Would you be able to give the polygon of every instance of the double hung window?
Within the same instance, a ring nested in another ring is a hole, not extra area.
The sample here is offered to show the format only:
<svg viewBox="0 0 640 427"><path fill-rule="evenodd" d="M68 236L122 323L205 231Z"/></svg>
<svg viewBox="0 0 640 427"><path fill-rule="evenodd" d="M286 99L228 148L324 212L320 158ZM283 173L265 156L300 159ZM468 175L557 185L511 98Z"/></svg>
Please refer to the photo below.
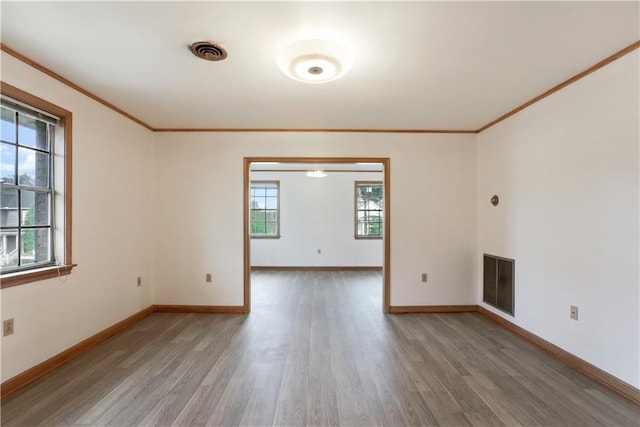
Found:
<svg viewBox="0 0 640 427"><path fill-rule="evenodd" d="M384 200L383 184L379 181L355 181L355 238L382 238L383 234Z"/></svg>
<svg viewBox="0 0 640 427"><path fill-rule="evenodd" d="M24 107L8 99L3 99L1 109L1 159L2 165L0 171L0 267L5 272L49 264L53 262L52 241L52 216L53 212L52 161L53 138L58 119Z"/></svg>
<svg viewBox="0 0 640 427"><path fill-rule="evenodd" d="M70 163L71 151L71 113L2 82L2 96L0 100L0 276L3 288L69 273L72 267L71 260L71 167Z"/></svg>
<svg viewBox="0 0 640 427"><path fill-rule="evenodd" d="M279 224L279 181L251 181L250 198L250 233L251 237L257 237L276 238L280 237Z"/></svg>

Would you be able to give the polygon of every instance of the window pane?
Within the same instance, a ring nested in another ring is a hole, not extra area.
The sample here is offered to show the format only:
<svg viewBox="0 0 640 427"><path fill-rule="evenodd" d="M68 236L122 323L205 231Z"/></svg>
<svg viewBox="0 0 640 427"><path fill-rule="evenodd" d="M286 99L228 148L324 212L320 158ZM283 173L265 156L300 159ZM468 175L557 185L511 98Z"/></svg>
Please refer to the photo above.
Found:
<svg viewBox="0 0 640 427"><path fill-rule="evenodd" d="M277 209L277 198L273 197L267 197L266 200L266 208L269 209Z"/></svg>
<svg viewBox="0 0 640 427"><path fill-rule="evenodd" d="M34 229L22 230L21 236L21 244L22 248L21 257L22 265L27 265L37 263L50 261L50 253L49 248L50 244L49 233L49 228L42 228L38 229Z"/></svg>
<svg viewBox="0 0 640 427"><path fill-rule="evenodd" d="M50 225L49 199L50 195L48 193L29 191L22 191L21 203L22 205L22 225L28 226L39 225Z"/></svg>
<svg viewBox="0 0 640 427"><path fill-rule="evenodd" d="M18 143L24 146L35 147L42 150L49 150L48 141L49 143L48 133L49 127L47 123L19 113L18 132Z"/></svg>
<svg viewBox="0 0 640 427"><path fill-rule="evenodd" d="M4 230L0 232L0 267L3 268L14 267L18 265L18 258L17 249L18 245L17 240L18 230Z"/></svg>
<svg viewBox="0 0 640 427"><path fill-rule="evenodd" d="M251 222L251 234L264 234L265 232L265 223L263 222Z"/></svg>
<svg viewBox="0 0 640 427"><path fill-rule="evenodd" d="M252 211L251 214L251 220L254 221L262 221L264 222L266 218L266 212L263 210L259 210L255 211Z"/></svg>
<svg viewBox="0 0 640 427"><path fill-rule="evenodd" d="M19 148L18 157L19 155L18 172L18 185L34 186L48 188L49 184L49 155L24 148Z"/></svg>
<svg viewBox="0 0 640 427"><path fill-rule="evenodd" d="M266 211L266 220L270 222L277 222L277 210L273 210L269 211Z"/></svg>
<svg viewBox="0 0 640 427"><path fill-rule="evenodd" d="M266 226L266 234L271 234L275 235L277 232L277 227L275 223L267 223Z"/></svg>
<svg viewBox="0 0 640 427"><path fill-rule="evenodd" d="M379 222L372 222L371 224L370 222L369 234L371 235L375 235L377 236L382 234L382 224Z"/></svg>
<svg viewBox="0 0 640 427"><path fill-rule="evenodd" d="M2 189L0 192L0 226L9 226L18 227L18 191L11 189Z"/></svg>
<svg viewBox="0 0 640 427"><path fill-rule="evenodd" d="M269 197L277 197L277 189L275 188L268 188L266 191L266 195Z"/></svg>
<svg viewBox="0 0 640 427"><path fill-rule="evenodd" d="M264 187L258 187L254 188L254 196L257 197L263 197L266 195L266 191Z"/></svg>
<svg viewBox="0 0 640 427"><path fill-rule="evenodd" d="M3 182L15 184L15 145L0 143L0 157L1 161L0 172L0 182Z"/></svg>
<svg viewBox="0 0 640 427"><path fill-rule="evenodd" d="M1 139L4 141L15 143L16 139L15 130L16 132L15 123L15 112L6 108L2 107L1 110L1 114L0 131Z"/></svg>

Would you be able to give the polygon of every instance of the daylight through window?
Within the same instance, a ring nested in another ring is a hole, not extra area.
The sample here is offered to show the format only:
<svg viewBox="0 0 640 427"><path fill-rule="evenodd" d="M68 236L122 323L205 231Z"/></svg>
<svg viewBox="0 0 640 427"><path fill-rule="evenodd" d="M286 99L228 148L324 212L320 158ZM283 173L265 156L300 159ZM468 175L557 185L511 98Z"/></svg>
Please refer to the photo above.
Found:
<svg viewBox="0 0 640 427"><path fill-rule="evenodd" d="M53 264L52 230L53 218L53 206L52 165L55 129L58 119L32 110L3 97L1 106L0 191L0 266L2 273Z"/></svg>
<svg viewBox="0 0 640 427"><path fill-rule="evenodd" d="M361 181L355 181L355 238L382 238L383 234L383 214L384 210L383 187L382 182L376 181L369 182Z"/></svg>
<svg viewBox="0 0 640 427"><path fill-rule="evenodd" d="M250 193L250 233L251 237L279 237L279 181L252 181Z"/></svg>

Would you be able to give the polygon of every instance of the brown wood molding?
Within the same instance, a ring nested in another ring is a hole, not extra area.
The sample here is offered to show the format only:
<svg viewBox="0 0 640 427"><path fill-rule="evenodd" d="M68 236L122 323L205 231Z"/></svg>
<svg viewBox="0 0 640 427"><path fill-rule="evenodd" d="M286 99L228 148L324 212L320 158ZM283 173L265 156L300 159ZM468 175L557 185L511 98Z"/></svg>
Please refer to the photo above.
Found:
<svg viewBox="0 0 640 427"><path fill-rule="evenodd" d="M164 313L212 313L235 314L242 314L246 312L243 306L221 306L199 305L153 305L153 312Z"/></svg>
<svg viewBox="0 0 640 427"><path fill-rule="evenodd" d="M479 306L475 305L424 305L422 306L391 306L389 312L392 314L427 313L454 313L477 312Z"/></svg>
<svg viewBox="0 0 640 427"><path fill-rule="evenodd" d="M476 130L435 129L378 129L356 128L154 128L153 132L164 132L183 133L194 132L217 133L257 133L261 132L266 133L272 132L285 133L386 133L409 134L477 134Z"/></svg>
<svg viewBox="0 0 640 427"><path fill-rule="evenodd" d="M329 169L323 168L322 171L326 173L382 173L382 170L364 169ZM260 169L256 170L252 170L251 173L305 173L309 172L309 169Z"/></svg>
<svg viewBox="0 0 640 427"><path fill-rule="evenodd" d="M390 263L391 217L390 211L391 201L390 190L391 186L390 165L390 158L386 157L244 157L243 162L243 228L244 297L244 308L246 313L250 312L251 272L250 256L251 246L249 231L249 193L251 177L251 162L268 162L314 164L381 163L383 167L384 199L384 214L385 222L383 244L384 249L383 264L383 311L389 314L391 287Z"/></svg>
<svg viewBox="0 0 640 427"><path fill-rule="evenodd" d="M0 82L0 92L4 95L54 115L60 118L64 134L64 148L62 153L64 158L64 182L62 186L64 190L64 249L63 258L59 259L61 265L30 271L24 271L8 275L0 280L0 287L4 288L71 274L71 270L78 265L73 263L72 256L73 195L73 113L59 106L4 82ZM4 48L1 43L0 48Z"/></svg>
<svg viewBox="0 0 640 427"><path fill-rule="evenodd" d="M113 336L121 332L150 315L155 311L152 305L135 314L124 319L54 356L0 384L0 396L4 397L34 381L56 368L70 361Z"/></svg>
<svg viewBox="0 0 640 427"><path fill-rule="evenodd" d="M629 384L617 378L584 360L551 343L485 308L478 305L478 312L507 330L524 339L544 351L587 376L635 403L640 405L640 390Z"/></svg>
<svg viewBox="0 0 640 427"><path fill-rule="evenodd" d="M632 52L640 47L640 41L637 41L624 48L576 75L557 85L538 96L510 111L478 129L475 133L479 133L499 123L532 105L560 90L581 79L620 58Z"/></svg>
<svg viewBox="0 0 640 427"><path fill-rule="evenodd" d="M0 42L0 49L24 63L44 73L73 89L83 94L142 126L153 132L172 132L176 133L195 132L239 133L260 132L285 132L316 133L320 132L329 133L386 133L409 134L477 134L512 116L535 103L633 51L640 47L640 41L637 41L601 61L584 71L555 86L542 94L475 130L455 129L369 129L327 128L155 128L65 78L49 69L21 54Z"/></svg>
<svg viewBox="0 0 640 427"><path fill-rule="evenodd" d="M384 267L380 266L251 266L251 271L343 271L382 271Z"/></svg>
<svg viewBox="0 0 640 427"><path fill-rule="evenodd" d="M22 272L12 276L4 277L0 280L0 288L4 289L10 287L53 278L65 276L71 274L71 270L78 265L76 264L70 264L72 265L54 266L32 271Z"/></svg>
<svg viewBox="0 0 640 427"><path fill-rule="evenodd" d="M149 130L154 131L154 128L137 118L90 92L42 65L21 54L5 45L0 42L0 50L12 56L22 62L51 77L56 80L73 89L90 98L134 122L144 127Z"/></svg>

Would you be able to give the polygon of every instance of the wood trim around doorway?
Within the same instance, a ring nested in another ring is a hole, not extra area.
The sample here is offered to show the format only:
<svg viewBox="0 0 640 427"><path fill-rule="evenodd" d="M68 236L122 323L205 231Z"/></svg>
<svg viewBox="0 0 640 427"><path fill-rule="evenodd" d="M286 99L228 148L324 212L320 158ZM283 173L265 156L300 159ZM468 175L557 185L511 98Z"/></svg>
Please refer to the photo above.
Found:
<svg viewBox="0 0 640 427"><path fill-rule="evenodd" d="M384 240L383 273L383 312L390 313L390 223L390 158L384 157L269 157L245 157L243 167L243 251L244 273L244 312L249 313L251 305L250 285L251 281L250 246L249 223L249 216L250 168L252 162L268 162L314 164L326 164L365 163L379 163L383 164L384 204Z"/></svg>

